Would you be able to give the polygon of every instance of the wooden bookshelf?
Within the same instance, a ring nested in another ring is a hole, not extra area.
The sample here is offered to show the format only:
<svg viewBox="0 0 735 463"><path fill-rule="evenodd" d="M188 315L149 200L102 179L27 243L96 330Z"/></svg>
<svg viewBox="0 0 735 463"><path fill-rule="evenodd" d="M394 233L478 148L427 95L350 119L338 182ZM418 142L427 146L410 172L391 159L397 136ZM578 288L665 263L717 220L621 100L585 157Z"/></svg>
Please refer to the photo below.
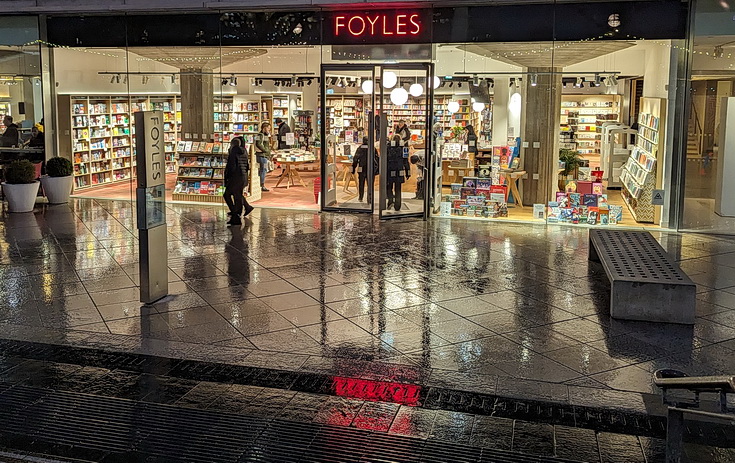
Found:
<svg viewBox="0 0 735 463"><path fill-rule="evenodd" d="M560 148L575 149L583 156L599 156L601 152L602 123L620 120L621 99L620 95L562 95L559 142Z"/></svg>

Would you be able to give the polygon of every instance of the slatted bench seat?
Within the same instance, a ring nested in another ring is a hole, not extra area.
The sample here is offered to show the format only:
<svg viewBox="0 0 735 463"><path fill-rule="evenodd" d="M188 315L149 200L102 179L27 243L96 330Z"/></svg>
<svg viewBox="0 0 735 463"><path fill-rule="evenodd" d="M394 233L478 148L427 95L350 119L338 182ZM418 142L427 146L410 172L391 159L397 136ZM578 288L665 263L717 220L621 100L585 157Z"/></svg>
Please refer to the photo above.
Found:
<svg viewBox="0 0 735 463"><path fill-rule="evenodd" d="M611 284L610 313L613 318L621 319L686 324L694 324L696 297L696 286L671 258L649 232L606 230L589 230L589 260L601 263Z"/></svg>

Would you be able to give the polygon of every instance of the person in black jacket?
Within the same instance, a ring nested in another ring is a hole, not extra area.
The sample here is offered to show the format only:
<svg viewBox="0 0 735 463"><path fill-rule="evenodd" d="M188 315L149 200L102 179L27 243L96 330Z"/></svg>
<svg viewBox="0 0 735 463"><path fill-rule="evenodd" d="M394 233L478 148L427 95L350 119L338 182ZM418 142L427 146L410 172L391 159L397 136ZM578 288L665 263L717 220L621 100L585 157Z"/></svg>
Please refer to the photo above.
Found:
<svg viewBox="0 0 735 463"><path fill-rule="evenodd" d="M468 125L464 127L465 132L466 130L467 138L468 152L476 154L478 150L477 145L477 141L478 139L473 126L472 125Z"/></svg>
<svg viewBox="0 0 735 463"><path fill-rule="evenodd" d="M18 126L13 123L13 118L9 115L5 115L3 122L6 128L5 132L0 137L0 146L5 147L10 147L19 145L19 133Z"/></svg>
<svg viewBox="0 0 735 463"><path fill-rule="evenodd" d="M361 146L356 151L353 157L352 172L353 174L357 172L358 176L358 182L359 201L362 202L364 197L365 187L369 175L368 168L368 137L363 137ZM377 173L374 169L373 176Z"/></svg>
<svg viewBox="0 0 735 463"><path fill-rule="evenodd" d="M390 141L387 150L387 192L386 192L388 200L387 208L394 207L397 212L401 209L401 191L402 185L410 176L410 166L408 156L404 156L404 150L408 150L408 146L404 146L400 135L395 134Z"/></svg>
<svg viewBox="0 0 735 463"><path fill-rule="evenodd" d="M407 144L411 137L411 133L409 128L406 124L406 120L399 120L398 126L395 131L395 135L399 135L404 144Z"/></svg>
<svg viewBox="0 0 735 463"><path fill-rule="evenodd" d="M279 118L274 120L278 128L277 137L278 145L277 149L281 150L284 149L288 149L286 142L286 134L291 132L291 129L286 122Z"/></svg>
<svg viewBox="0 0 735 463"><path fill-rule="evenodd" d="M226 167L225 166L224 181L225 188L224 195L224 199L230 211L231 218L227 223L230 225L241 225L241 216L244 205L246 217L255 208L247 202L244 196L244 188L248 184L249 168L249 161L248 156L244 149L240 138L234 138L231 142Z"/></svg>

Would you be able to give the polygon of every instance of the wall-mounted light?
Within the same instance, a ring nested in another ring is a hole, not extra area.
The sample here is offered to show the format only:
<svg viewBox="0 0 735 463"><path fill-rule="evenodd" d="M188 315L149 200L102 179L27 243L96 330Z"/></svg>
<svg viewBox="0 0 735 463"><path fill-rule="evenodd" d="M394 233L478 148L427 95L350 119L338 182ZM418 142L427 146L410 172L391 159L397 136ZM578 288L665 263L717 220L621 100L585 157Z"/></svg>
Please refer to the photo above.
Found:
<svg viewBox="0 0 735 463"><path fill-rule="evenodd" d="M538 83L538 75L534 73L535 74L531 74L530 78L530 82L531 86L536 87Z"/></svg>

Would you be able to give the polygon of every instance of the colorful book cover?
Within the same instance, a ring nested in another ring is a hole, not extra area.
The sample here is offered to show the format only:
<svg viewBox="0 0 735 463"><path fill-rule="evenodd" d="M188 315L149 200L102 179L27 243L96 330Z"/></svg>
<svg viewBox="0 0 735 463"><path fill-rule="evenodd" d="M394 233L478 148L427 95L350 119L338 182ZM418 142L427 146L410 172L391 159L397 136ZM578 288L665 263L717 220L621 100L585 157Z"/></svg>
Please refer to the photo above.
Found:
<svg viewBox="0 0 735 463"><path fill-rule="evenodd" d="M607 207L608 205L608 195L606 194L600 194L598 197L598 207Z"/></svg>
<svg viewBox="0 0 735 463"><path fill-rule="evenodd" d="M185 144L185 151L187 152L191 152L192 150L193 142L189 141L186 141Z"/></svg>
<svg viewBox="0 0 735 463"><path fill-rule="evenodd" d="M489 190L492 186L492 180L489 178L478 178L476 184L476 188L479 189L485 189Z"/></svg>
<svg viewBox="0 0 735 463"><path fill-rule="evenodd" d="M500 167L500 161L501 157L499 154L495 154L495 152L492 156L491 165L496 167Z"/></svg>
<svg viewBox="0 0 735 463"><path fill-rule="evenodd" d="M573 207L579 207L581 204L582 198L580 194L578 193L569 193L568 196L570 201L570 205Z"/></svg>
<svg viewBox="0 0 735 463"><path fill-rule="evenodd" d="M566 187L565 189L567 193L575 193L577 190L577 182L572 180L573 181L569 181L566 183Z"/></svg>
<svg viewBox="0 0 735 463"><path fill-rule="evenodd" d="M452 203L452 208L457 209L467 204L465 200L454 200Z"/></svg>
<svg viewBox="0 0 735 463"><path fill-rule="evenodd" d="M533 217L536 219L544 220L545 218L545 214L546 206L543 204L534 204L533 207Z"/></svg>
<svg viewBox="0 0 735 463"><path fill-rule="evenodd" d="M490 196L491 201L493 201L499 204L503 204L506 202L505 195L502 193L491 193Z"/></svg>
<svg viewBox="0 0 735 463"><path fill-rule="evenodd" d="M450 186L452 195L460 195L460 192L463 185L458 183L452 183Z"/></svg>
<svg viewBox="0 0 735 463"><path fill-rule="evenodd" d="M460 195L462 199L467 199L468 196L475 196L475 188L466 187L462 187L460 190Z"/></svg>
<svg viewBox="0 0 735 463"><path fill-rule="evenodd" d="M486 199L490 199L491 191L488 187L488 189L480 188L476 188L475 192L477 196L482 196Z"/></svg>
<svg viewBox="0 0 735 463"><path fill-rule="evenodd" d="M580 218L579 209L576 207L572 207L571 210L572 210L571 217L571 222L574 224L578 224L580 220Z"/></svg>
<svg viewBox="0 0 735 463"><path fill-rule="evenodd" d="M504 203L507 199L507 186L503 185L493 185L490 190L492 195L493 194L502 194L504 199L503 201Z"/></svg>
<svg viewBox="0 0 735 463"><path fill-rule="evenodd" d="M602 225L608 225L609 223L609 214L607 209L600 209L598 213L599 223Z"/></svg>
<svg viewBox="0 0 735 463"><path fill-rule="evenodd" d="M559 222L566 223L572 223L572 213L573 209L568 207L560 207L559 220Z"/></svg>
<svg viewBox="0 0 735 463"><path fill-rule="evenodd" d="M518 157L513 157L513 158L510 164L509 168L514 170L519 168L520 166L520 158Z"/></svg>
<svg viewBox="0 0 735 463"><path fill-rule="evenodd" d="M205 146L205 152L210 153L214 152L213 151L214 145L213 143L206 143Z"/></svg>
<svg viewBox="0 0 735 463"><path fill-rule="evenodd" d="M586 223L588 215L588 207L583 205L582 205L578 207L579 217L580 224L581 223Z"/></svg>
<svg viewBox="0 0 735 463"><path fill-rule="evenodd" d="M471 206L480 206L484 205L485 201L485 197L480 195L476 195L472 196L468 196L467 199L467 204Z"/></svg>
<svg viewBox="0 0 735 463"><path fill-rule="evenodd" d="M591 179L591 168L589 167L579 167L578 170L578 179L581 180L586 181L590 181Z"/></svg>
<svg viewBox="0 0 735 463"><path fill-rule="evenodd" d="M556 200L557 202L561 202L562 200L567 198L567 193L565 192L556 191Z"/></svg>
<svg viewBox="0 0 735 463"><path fill-rule="evenodd" d="M621 223L623 219L622 214L623 216L623 207L616 205L609 205L609 223L614 224Z"/></svg>
<svg viewBox="0 0 735 463"><path fill-rule="evenodd" d="M477 188L477 181L478 179L474 177L464 177L463 180L463 187L466 188Z"/></svg>
<svg viewBox="0 0 735 463"><path fill-rule="evenodd" d="M559 221L560 209L558 202L552 201L548 203L546 219L548 223L556 223Z"/></svg>
<svg viewBox="0 0 735 463"><path fill-rule="evenodd" d="M587 219L587 223L591 225L597 225L598 211L597 207L589 207L588 210Z"/></svg>
<svg viewBox="0 0 735 463"><path fill-rule="evenodd" d="M592 186L592 193L598 195L604 194L603 193L603 184L601 183L593 183Z"/></svg>
<svg viewBox="0 0 735 463"><path fill-rule="evenodd" d="M583 205L584 205L591 208L592 207L596 208L598 206L598 202L597 195L591 194L584 194L583 197Z"/></svg>
<svg viewBox="0 0 735 463"><path fill-rule="evenodd" d="M452 207L452 203L447 201L442 201L440 204L440 215L444 217L450 216L451 214Z"/></svg>
<svg viewBox="0 0 735 463"><path fill-rule="evenodd" d="M184 141L178 141L177 146L177 151L180 152L185 151L186 149L186 142Z"/></svg>

